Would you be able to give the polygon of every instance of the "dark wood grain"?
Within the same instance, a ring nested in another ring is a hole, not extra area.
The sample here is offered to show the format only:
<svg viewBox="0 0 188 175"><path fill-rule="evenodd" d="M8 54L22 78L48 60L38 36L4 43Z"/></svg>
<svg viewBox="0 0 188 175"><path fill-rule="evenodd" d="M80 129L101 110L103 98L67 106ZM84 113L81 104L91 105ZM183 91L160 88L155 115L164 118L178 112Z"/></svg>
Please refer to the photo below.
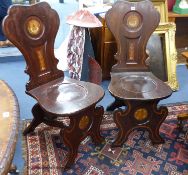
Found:
<svg viewBox="0 0 188 175"><path fill-rule="evenodd" d="M148 130L150 134L150 137L153 143L163 143L164 141L159 134L159 127L167 116L168 112L166 107L162 107L158 108L158 102L162 99L169 97L172 93L171 88L165 83L159 79L151 72L146 62L148 56L146 52L146 47L148 40L158 25L161 17L150 1L131 2L125 1L117 1L107 13L105 17L107 26L114 36L117 43L117 52L114 57L118 62L112 67L111 74L111 80L108 88L110 93L115 97L115 101L110 105L108 106L107 110L113 110L117 109L114 114L114 119L119 129L119 133L112 146L121 146L126 140L131 131L136 128L142 128ZM117 108L125 106L124 112Z"/></svg>
<svg viewBox="0 0 188 175"><path fill-rule="evenodd" d="M114 60L114 55L117 51L117 45L115 39L113 35L109 30L106 25L106 23L104 17L105 16L98 16L98 18L102 23L103 24L102 28L92 28L90 29L91 39L96 59L100 65L102 69L102 78L105 79L110 79L110 72L112 67L116 62L115 58Z"/></svg>
<svg viewBox="0 0 188 175"><path fill-rule="evenodd" d="M26 86L26 93L36 99L37 103L32 108L33 119L30 125L25 130L23 133L25 135L34 131L37 126L41 123L44 123L48 125L61 128L60 134L63 141L68 148L68 161L66 164L65 169L69 168L73 164L77 154L79 145L84 138L90 135L96 144L100 143L104 140L100 134L100 125L104 111L102 106L96 108L96 104L104 97L104 91L100 86L92 83L80 81L64 77L64 72L57 69L58 60L54 57L54 43L59 25L59 17L56 11L51 8L48 3L42 2L34 5L28 6L15 5L10 8L8 12L8 16L3 20L3 30L7 37L22 53L26 61L26 72L29 76L29 81ZM59 117L69 117L70 122L69 127L61 121L63 120L58 120Z"/></svg>

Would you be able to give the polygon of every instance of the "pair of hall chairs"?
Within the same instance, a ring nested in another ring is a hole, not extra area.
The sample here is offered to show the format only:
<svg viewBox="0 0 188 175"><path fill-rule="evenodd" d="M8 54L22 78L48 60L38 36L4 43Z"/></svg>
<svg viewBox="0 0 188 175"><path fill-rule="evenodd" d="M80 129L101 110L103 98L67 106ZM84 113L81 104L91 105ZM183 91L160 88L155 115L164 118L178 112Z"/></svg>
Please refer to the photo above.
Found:
<svg viewBox="0 0 188 175"><path fill-rule="evenodd" d="M63 142L68 149L68 160L64 169L70 168L76 158L79 146L82 140L89 135L96 144L100 143L105 140L100 133L100 126L103 116L104 110L102 106L97 106L97 103L104 97L104 91L99 85L91 83L68 78L64 76L64 72L57 69L57 60L54 55L54 43L59 24L59 18L57 12L50 7L48 3L41 2L34 5L28 6L15 5L10 7L8 13L3 22L3 29L6 36L15 46L19 48L25 58L27 66L25 72L29 75L30 79L26 86L26 93L36 99L37 102L32 109L33 119L29 126L24 130L23 134L25 135L34 131L37 126L42 122L48 125L60 128L60 136ZM159 128L169 112L166 107L157 107L158 102L162 99L169 97L172 93L171 88L152 74L145 62L148 56L146 52L146 45L150 36L158 25L160 20L160 16L153 6L152 2L148 1L135 2L121 1L117 1L113 6L106 14L106 20L107 24L117 41L118 50L115 56L117 64L112 67L111 80L109 87L109 91L115 99L114 103L110 105L109 110L115 110L114 115L114 120L119 130L117 137L112 144L113 147L121 146L126 140L130 132L135 128L143 128L148 130L153 143L163 143L164 141L159 134ZM70 123L67 127L59 118L69 117ZM126 106L126 111L118 108L122 106Z"/></svg>

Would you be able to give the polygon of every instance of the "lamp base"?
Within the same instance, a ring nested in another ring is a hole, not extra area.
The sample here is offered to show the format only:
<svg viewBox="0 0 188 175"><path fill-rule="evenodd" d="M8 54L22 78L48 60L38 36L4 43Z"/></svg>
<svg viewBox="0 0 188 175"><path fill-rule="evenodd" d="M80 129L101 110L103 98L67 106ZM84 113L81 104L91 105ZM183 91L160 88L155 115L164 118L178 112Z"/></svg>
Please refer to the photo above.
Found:
<svg viewBox="0 0 188 175"><path fill-rule="evenodd" d="M173 7L173 12L180 14L188 14L188 8L184 8L184 9L179 7L179 5L180 1L177 1L175 5Z"/></svg>

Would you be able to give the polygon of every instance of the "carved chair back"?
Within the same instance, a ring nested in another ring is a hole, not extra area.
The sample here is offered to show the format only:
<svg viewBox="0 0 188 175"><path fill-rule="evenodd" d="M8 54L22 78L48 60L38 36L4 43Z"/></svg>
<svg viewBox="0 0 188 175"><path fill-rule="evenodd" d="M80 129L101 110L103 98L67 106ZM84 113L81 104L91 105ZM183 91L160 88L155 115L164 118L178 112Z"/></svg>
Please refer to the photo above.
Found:
<svg viewBox="0 0 188 175"><path fill-rule="evenodd" d="M146 47L148 40L158 25L160 21L160 15L153 5L152 2L144 1L137 2L137 3L125 1L117 1L113 6L113 8L108 11L105 17L107 25L110 30L113 34L116 40L117 44L117 52L114 58L117 60L117 64L112 67L112 72L131 71L149 71L149 69L145 62L148 57L146 51Z"/></svg>
<svg viewBox="0 0 188 175"><path fill-rule="evenodd" d="M54 57L54 43L56 35L58 30L59 24L59 17L56 11L52 9L47 3L43 2L37 6L18 6L14 5L9 12L6 21L5 19L3 24L4 28L4 33L9 36L9 40L15 44L19 49L22 53L26 61L27 66L25 72L30 75L30 79L26 86L26 92L41 85L58 78L64 76L63 71L58 70L57 67L58 60Z"/></svg>

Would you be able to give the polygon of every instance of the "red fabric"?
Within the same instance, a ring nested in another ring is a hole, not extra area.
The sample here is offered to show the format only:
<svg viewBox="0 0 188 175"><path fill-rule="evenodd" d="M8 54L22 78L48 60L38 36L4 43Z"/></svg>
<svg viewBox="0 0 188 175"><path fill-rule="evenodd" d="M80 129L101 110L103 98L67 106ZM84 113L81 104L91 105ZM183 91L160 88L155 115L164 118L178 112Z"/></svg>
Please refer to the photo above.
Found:
<svg viewBox="0 0 188 175"><path fill-rule="evenodd" d="M91 57L89 60L89 81L96 84L100 85L102 81L102 70L100 66L95 59Z"/></svg>
<svg viewBox="0 0 188 175"><path fill-rule="evenodd" d="M168 11L172 11L173 5L175 4L176 0L169 0L167 1L168 3Z"/></svg>

